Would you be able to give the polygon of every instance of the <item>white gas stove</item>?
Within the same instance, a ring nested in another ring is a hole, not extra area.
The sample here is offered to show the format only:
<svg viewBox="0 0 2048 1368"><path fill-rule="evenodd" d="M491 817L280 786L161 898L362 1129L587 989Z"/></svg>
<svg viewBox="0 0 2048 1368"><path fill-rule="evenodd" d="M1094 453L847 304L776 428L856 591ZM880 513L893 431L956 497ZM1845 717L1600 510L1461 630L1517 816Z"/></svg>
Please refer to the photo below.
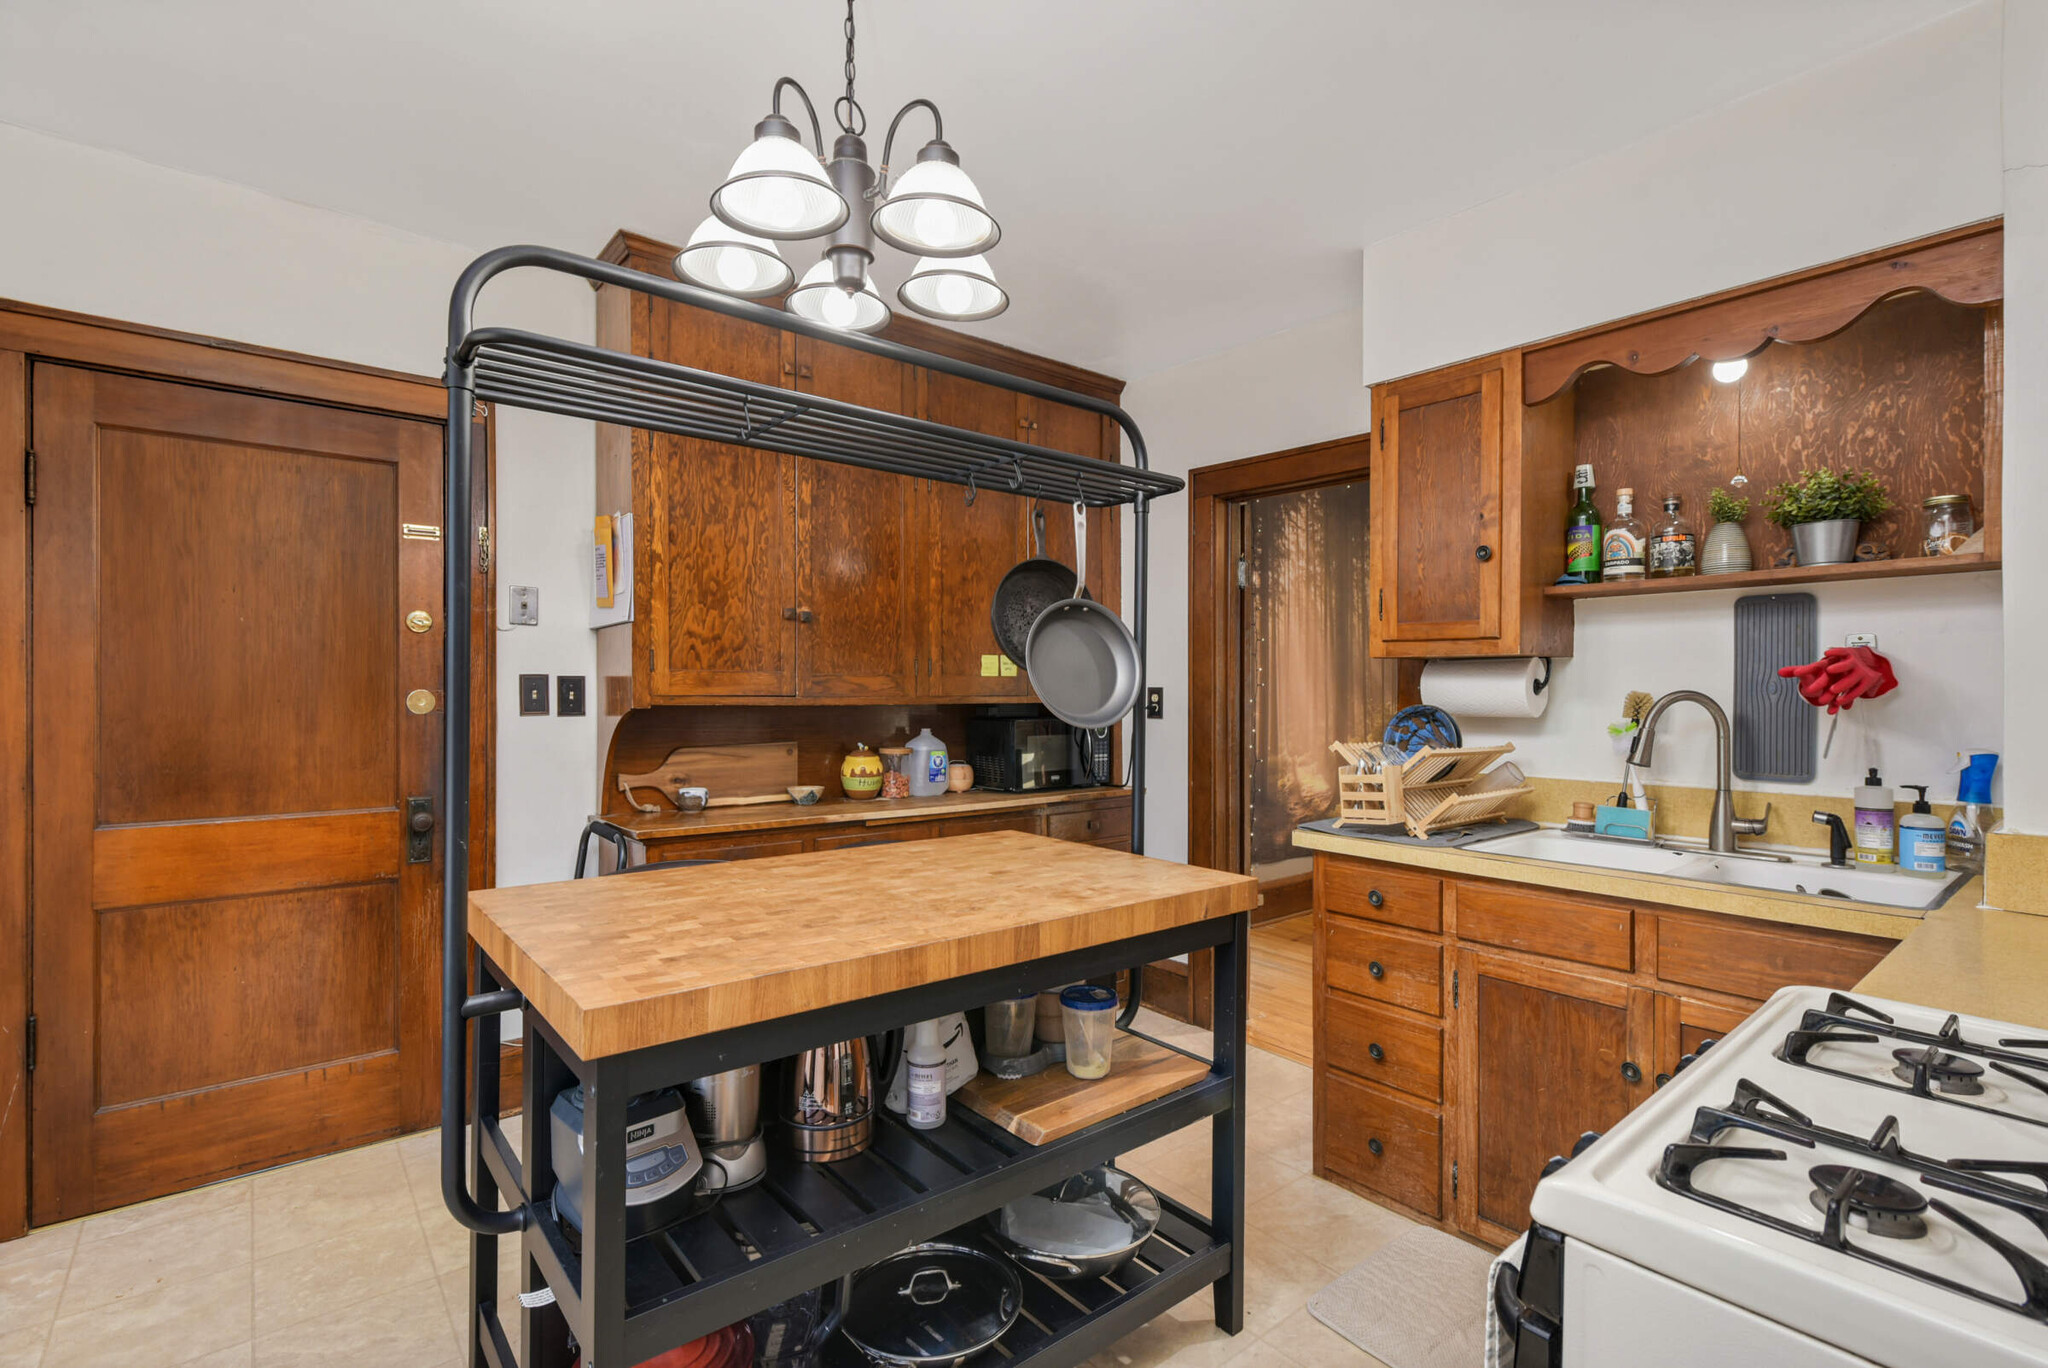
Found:
<svg viewBox="0 0 2048 1368"><path fill-rule="evenodd" d="M1531 1208L1535 1225L1518 1281L1498 1298L1522 1346L1516 1368L1729 1365L1968 1365L1995 1368L2048 1363L2048 1032L1808 987L1783 990L1630 1115L1537 1186Z"/></svg>

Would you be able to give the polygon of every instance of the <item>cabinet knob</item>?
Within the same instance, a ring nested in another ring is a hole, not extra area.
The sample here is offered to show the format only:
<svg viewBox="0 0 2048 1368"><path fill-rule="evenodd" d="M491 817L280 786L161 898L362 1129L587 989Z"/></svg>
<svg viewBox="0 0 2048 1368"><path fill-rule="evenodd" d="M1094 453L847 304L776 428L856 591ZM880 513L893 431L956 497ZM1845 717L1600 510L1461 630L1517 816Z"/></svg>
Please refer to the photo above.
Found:
<svg viewBox="0 0 2048 1368"><path fill-rule="evenodd" d="M1376 1138L1368 1139L1367 1146L1370 1153L1376 1157L1383 1155L1383 1146L1381 1141Z"/></svg>
<svg viewBox="0 0 2048 1368"><path fill-rule="evenodd" d="M1621 1067L1621 1074L1625 1081L1631 1084L1639 1083L1643 1077L1640 1069L1633 1061L1623 1063Z"/></svg>
<svg viewBox="0 0 2048 1368"><path fill-rule="evenodd" d="M1385 971L1383 965L1377 961L1371 961L1368 965L1368 971L1371 977L1377 980L1384 978Z"/></svg>
<svg viewBox="0 0 2048 1368"><path fill-rule="evenodd" d="M1493 553L1491 547L1483 544L1476 548L1475 555L1477 560L1484 562L1489 561L1492 557Z"/></svg>
<svg viewBox="0 0 2048 1368"><path fill-rule="evenodd" d="M1370 1044L1368 1048L1368 1055L1376 1062L1384 1062L1384 1049L1376 1042Z"/></svg>
<svg viewBox="0 0 2048 1368"><path fill-rule="evenodd" d="M1382 893L1376 888L1369 891L1367 900L1371 906L1377 909L1383 906L1384 900Z"/></svg>
<svg viewBox="0 0 2048 1368"><path fill-rule="evenodd" d="M1089 818L1086 823L1086 829L1091 832L1097 832L1102 828L1099 819Z"/></svg>

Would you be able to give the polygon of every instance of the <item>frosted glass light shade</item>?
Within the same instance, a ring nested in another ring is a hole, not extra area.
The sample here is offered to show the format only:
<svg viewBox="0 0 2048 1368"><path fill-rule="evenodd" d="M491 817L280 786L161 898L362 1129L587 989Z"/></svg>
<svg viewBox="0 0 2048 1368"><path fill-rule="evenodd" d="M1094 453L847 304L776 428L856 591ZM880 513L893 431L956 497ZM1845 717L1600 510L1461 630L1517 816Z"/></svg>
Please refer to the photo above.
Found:
<svg viewBox="0 0 2048 1368"><path fill-rule="evenodd" d="M862 290L851 295L835 283L833 262L827 257L807 270L796 288L787 297L785 308L801 317L843 330L867 333L877 331L889 322L892 312L875 290L870 276L864 276Z"/></svg>
<svg viewBox="0 0 2048 1368"><path fill-rule="evenodd" d="M773 241L732 228L714 215L704 218L674 260L677 276L687 282L743 298L759 298L779 293L791 284L795 273L783 259Z"/></svg>
<svg viewBox="0 0 2048 1368"><path fill-rule="evenodd" d="M731 227L762 237L777 240L799 240L830 232L843 224L851 212L847 201L831 183L816 157L793 138L770 134L757 137L737 158L726 180L710 198L714 215Z"/></svg>
<svg viewBox="0 0 2048 1368"><path fill-rule="evenodd" d="M1742 378L1746 373L1749 363L1746 357L1714 362L1711 367L1711 375L1714 380L1721 383L1732 383Z"/></svg>
<svg viewBox="0 0 2048 1368"><path fill-rule="evenodd" d="M1008 297L997 283L984 256L976 255L963 258L922 258L897 292L902 303L914 312L933 318L951 321L977 321L995 316L1007 309Z"/></svg>
<svg viewBox="0 0 2048 1368"><path fill-rule="evenodd" d="M885 202L874 211L870 225L879 238L900 250L921 256L958 257L981 254L995 245L1001 233L970 177L954 162L935 158L919 161L897 178Z"/></svg>

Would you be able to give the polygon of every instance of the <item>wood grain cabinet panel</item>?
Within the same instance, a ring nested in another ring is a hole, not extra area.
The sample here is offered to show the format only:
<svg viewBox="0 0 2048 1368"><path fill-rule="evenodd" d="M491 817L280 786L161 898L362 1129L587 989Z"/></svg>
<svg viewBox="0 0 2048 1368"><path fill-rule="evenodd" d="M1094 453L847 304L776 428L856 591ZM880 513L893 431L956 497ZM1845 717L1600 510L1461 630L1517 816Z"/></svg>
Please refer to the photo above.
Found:
<svg viewBox="0 0 2048 1368"><path fill-rule="evenodd" d="M1441 1015L1443 1008L1443 947L1440 942L1375 928L1341 916L1323 916L1325 983L1328 987L1429 1015Z"/></svg>
<svg viewBox="0 0 2048 1368"><path fill-rule="evenodd" d="M955 818L939 823L940 835L948 837L999 831L1017 831L1041 835L1042 818L1035 811L1017 814Z"/></svg>
<svg viewBox="0 0 2048 1368"><path fill-rule="evenodd" d="M1458 938L1534 954L1625 971L1633 968L1633 917L1630 909L1572 900L1542 889L1460 882L1456 884Z"/></svg>
<svg viewBox="0 0 2048 1368"><path fill-rule="evenodd" d="M1128 848L1132 831L1131 809L1127 802L1098 808L1049 813L1046 820L1046 834L1053 838L1107 845L1118 844Z"/></svg>
<svg viewBox="0 0 2048 1368"><path fill-rule="evenodd" d="M1443 1099L1443 1027L1365 1003L1340 993L1329 993L1322 1003L1325 1025L1323 1058L1330 1066L1432 1102Z"/></svg>
<svg viewBox="0 0 2048 1368"><path fill-rule="evenodd" d="M1848 990L1898 944L1879 938L1812 929L1740 923L1665 913L1657 917L1657 976L1663 982L1707 989L1759 1000L1793 982Z"/></svg>
<svg viewBox="0 0 2048 1368"><path fill-rule="evenodd" d="M1431 876L1359 860L1334 859L1319 862L1321 905L1335 912L1427 932L1442 930L1442 881Z"/></svg>
<svg viewBox="0 0 2048 1368"><path fill-rule="evenodd" d="M1333 1072L1324 1081L1324 1100L1330 1117L1322 1135L1324 1165L1332 1174L1380 1194L1433 1218L1442 1216L1442 1119L1436 1110Z"/></svg>
<svg viewBox="0 0 2048 1368"><path fill-rule="evenodd" d="M1655 1086L1661 1086L1677 1072L1682 1058L1696 1053L1703 1044L1717 1040L1737 1027L1760 1003L1732 1004L1706 1001L1678 994L1659 994L1655 1001L1656 1027Z"/></svg>
<svg viewBox="0 0 2048 1368"><path fill-rule="evenodd" d="M1027 501L1005 493L977 489L970 505L966 488L929 481L922 485L917 533L923 559L921 631L922 690L933 699L973 701L1028 698L1029 682L1021 669L1008 676L984 671L1000 668L1001 650L995 638L989 610L996 588L1010 567L1024 557ZM1017 396L1011 392L938 372L922 371L923 416L930 421L1010 439L1017 437Z"/></svg>

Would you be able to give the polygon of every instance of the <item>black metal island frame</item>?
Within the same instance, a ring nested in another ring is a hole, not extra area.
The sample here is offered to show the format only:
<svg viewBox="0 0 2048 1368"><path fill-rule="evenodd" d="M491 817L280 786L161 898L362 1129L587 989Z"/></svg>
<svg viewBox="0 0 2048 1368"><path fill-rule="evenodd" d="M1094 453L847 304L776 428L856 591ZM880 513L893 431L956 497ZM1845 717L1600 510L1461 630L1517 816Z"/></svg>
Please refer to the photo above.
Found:
<svg viewBox="0 0 2048 1368"><path fill-rule="evenodd" d="M1233 911L743 1024L613 1052L577 1051L505 967L469 944L468 848L470 616L473 529L466 499L446 499L442 1161L443 1199L472 1234L468 1333L471 1368L515 1368L508 1317L521 1313L525 1368L626 1368L916 1243L943 1235L975 1243L984 1214L1188 1125L1211 1123L1212 1174L1207 1217L1161 1193L1165 1219L1134 1262L1112 1279L1053 1284L1023 1270L1024 1314L987 1359L1068 1368L1203 1288L1214 1286L1216 1324L1234 1333L1242 1327L1246 956L1250 894ZM479 258L461 277L450 304L445 488L470 488L472 406L493 402L1028 496L1134 509L1136 564L1130 621L1142 664L1146 636L1148 501L1185 487L1178 478L1149 471L1142 437L1127 413L1104 401L552 249L510 246ZM852 1159L815 1167L778 1148L762 1184L727 1196L707 1215L633 1240L625 1233L625 1105L637 1093L1063 983L1131 969L1203 948L1215 949L1214 1042L1207 1074L1192 1085L1037 1147L958 1107L937 1131L914 1131L880 1105L872 1148ZM1113 417L1129 438L1133 465L1096 460L515 329L474 327L476 297L494 275L527 266L621 286ZM589 1206L583 1239L572 1243L554 1219L548 1106L574 1081L584 1085ZM499 1122L500 1015L524 1008L523 1134L516 1148ZM1142 851L1145 745L1142 713L1129 717L1135 851ZM498 1241L519 1240L523 1273L524 1302L498 1286ZM826 1361L860 1358L840 1336ZM810 861L858 854L851 851L783 858Z"/></svg>

